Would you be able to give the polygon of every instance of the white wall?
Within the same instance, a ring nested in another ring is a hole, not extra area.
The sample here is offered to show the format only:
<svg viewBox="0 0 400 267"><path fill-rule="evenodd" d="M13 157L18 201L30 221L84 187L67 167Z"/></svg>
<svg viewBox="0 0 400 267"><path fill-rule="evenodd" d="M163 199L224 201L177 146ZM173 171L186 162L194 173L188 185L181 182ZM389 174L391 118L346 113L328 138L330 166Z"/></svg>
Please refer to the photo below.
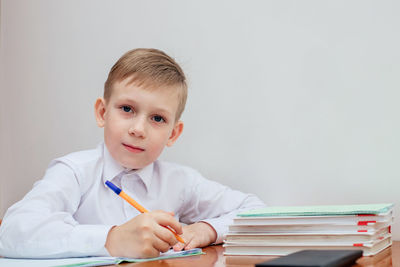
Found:
<svg viewBox="0 0 400 267"><path fill-rule="evenodd" d="M4 78L1 84L1 129L2 215L11 204L20 199L43 174L47 165L52 158L74 151L94 147L102 138L102 131L96 127L93 114L94 99L102 93L103 83L112 64L127 50L138 47L155 47L166 51L180 62L190 80L188 105L183 117L186 126L181 140L162 155L163 159L183 163L198 169L208 177L244 191L256 193L270 205L328 204L396 202L396 216L400 210L400 119L400 33L399 1L143 1L99 1L43 0L37 1L3 0L1 22L1 61ZM400 231L395 224L394 237L400 241Z"/></svg>
<svg viewBox="0 0 400 267"><path fill-rule="evenodd" d="M5 151L2 149L4 145L5 137L3 137L3 133L5 132L4 123L5 125L5 119L4 121L5 115L5 111L3 107L3 101L0 100L0 162L2 162L5 158ZM3 95L3 83L4 85L3 78L3 59L2 52L3 52L1 48L3 43L2 26L2 1L0 0L0 94ZM3 179L3 175L0 175L0 214L2 217L3 213L2 194L4 184ZM3 163L0 163L0 172L3 168Z"/></svg>

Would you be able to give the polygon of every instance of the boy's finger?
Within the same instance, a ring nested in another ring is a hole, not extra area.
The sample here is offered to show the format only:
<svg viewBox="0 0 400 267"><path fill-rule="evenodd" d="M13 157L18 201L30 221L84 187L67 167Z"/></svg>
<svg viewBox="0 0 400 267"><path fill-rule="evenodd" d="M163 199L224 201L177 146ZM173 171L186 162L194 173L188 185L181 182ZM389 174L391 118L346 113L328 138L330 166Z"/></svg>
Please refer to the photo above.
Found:
<svg viewBox="0 0 400 267"><path fill-rule="evenodd" d="M162 213L167 214L173 216L175 216L175 213L171 211L158 210L154 210L156 211L153 211L153 213Z"/></svg>
<svg viewBox="0 0 400 267"><path fill-rule="evenodd" d="M197 246L193 246L193 242L192 241L190 242L189 243L185 245L184 250L189 250Z"/></svg>
<svg viewBox="0 0 400 267"><path fill-rule="evenodd" d="M197 240L196 237L193 236L193 237L187 240L184 240L188 243L184 244L184 250L187 250L195 248L199 246L198 238Z"/></svg>
<svg viewBox="0 0 400 267"><path fill-rule="evenodd" d="M148 246L146 246L146 248L143 246L142 256L140 257L146 258L157 257L159 254L159 250L155 248L153 244L148 244Z"/></svg>
<svg viewBox="0 0 400 267"><path fill-rule="evenodd" d="M157 210L155 211L158 212L165 213L172 216L175 216L175 213L172 211Z"/></svg>
<svg viewBox="0 0 400 267"><path fill-rule="evenodd" d="M179 235L183 233L181 224L173 217L164 213L165 214L159 213L155 218L156 222L161 225L164 226L169 226Z"/></svg>
<svg viewBox="0 0 400 267"><path fill-rule="evenodd" d="M157 227L154 233L157 237L165 242L166 242L171 246L175 245L178 241L177 241L175 236L170 230L163 226L159 225L159 227Z"/></svg>
<svg viewBox="0 0 400 267"><path fill-rule="evenodd" d="M180 251L184 248L185 244L179 242L178 244L177 242L177 244L173 246L174 251Z"/></svg>
<svg viewBox="0 0 400 267"><path fill-rule="evenodd" d="M169 243L162 240L158 238L156 238L156 239L153 243L153 247L159 251L161 252L165 252L169 250L171 246Z"/></svg>

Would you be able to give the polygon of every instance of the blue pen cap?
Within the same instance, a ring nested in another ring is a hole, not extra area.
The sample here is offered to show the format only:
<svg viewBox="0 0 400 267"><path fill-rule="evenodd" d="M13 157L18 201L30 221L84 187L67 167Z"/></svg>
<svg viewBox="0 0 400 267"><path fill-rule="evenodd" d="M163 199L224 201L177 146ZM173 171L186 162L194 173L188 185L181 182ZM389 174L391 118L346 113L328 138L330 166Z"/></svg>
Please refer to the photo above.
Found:
<svg viewBox="0 0 400 267"><path fill-rule="evenodd" d="M106 185L118 195L120 194L121 190L120 188L119 188L111 182L107 180L105 183Z"/></svg>

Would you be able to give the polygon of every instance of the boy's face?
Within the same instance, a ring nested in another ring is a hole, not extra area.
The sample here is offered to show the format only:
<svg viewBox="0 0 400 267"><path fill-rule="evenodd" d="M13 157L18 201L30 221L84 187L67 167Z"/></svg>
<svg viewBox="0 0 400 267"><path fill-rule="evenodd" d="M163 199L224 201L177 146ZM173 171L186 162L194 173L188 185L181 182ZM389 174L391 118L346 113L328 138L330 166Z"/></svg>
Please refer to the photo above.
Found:
<svg viewBox="0 0 400 267"><path fill-rule="evenodd" d="M95 111L97 123L99 127L104 127L104 138L106 146L113 158L126 168L137 169L143 168L156 160L163 150L165 146L170 146L177 140L183 129L183 122L175 120L176 113L178 108L178 97L176 91L173 87L145 89L139 87L134 83L129 83L130 79L128 78L114 84L112 94L107 102L102 98L97 99L95 106Z"/></svg>

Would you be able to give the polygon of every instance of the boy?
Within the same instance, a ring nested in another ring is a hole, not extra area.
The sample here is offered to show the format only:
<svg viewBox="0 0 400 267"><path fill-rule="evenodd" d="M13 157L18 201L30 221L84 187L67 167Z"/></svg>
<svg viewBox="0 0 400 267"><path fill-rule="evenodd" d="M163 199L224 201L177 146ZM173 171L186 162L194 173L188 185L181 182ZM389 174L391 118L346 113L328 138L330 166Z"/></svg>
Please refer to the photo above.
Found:
<svg viewBox="0 0 400 267"><path fill-rule="evenodd" d="M185 76L178 64L166 54L156 49L137 49L128 52L120 58L112 68L105 84L104 97L96 100L95 115L98 126L104 128L104 142L95 149L73 153L51 162L44 176L23 199L8 209L0 229L0 255L8 257L43 258L94 256L155 257L171 248L178 250L205 246L215 243L220 243L232 218L239 210L262 207L263 203L254 195L247 195L206 179L197 172L189 168L157 160L165 146L172 146L183 131L183 122L179 120L186 102L187 88ZM152 212L142 214L105 186L105 180L110 180ZM185 240L185 244L179 243L173 234L162 226L170 227ZM180 222L187 224L181 227Z"/></svg>

